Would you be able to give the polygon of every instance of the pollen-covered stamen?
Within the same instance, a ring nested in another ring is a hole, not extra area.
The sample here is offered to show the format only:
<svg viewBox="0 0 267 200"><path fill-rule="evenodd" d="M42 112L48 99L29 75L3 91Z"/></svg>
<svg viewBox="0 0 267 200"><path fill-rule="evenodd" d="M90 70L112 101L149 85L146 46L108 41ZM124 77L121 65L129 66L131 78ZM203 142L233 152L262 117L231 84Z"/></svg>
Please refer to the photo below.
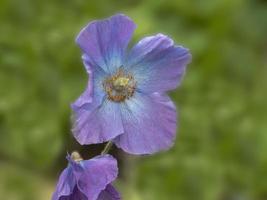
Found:
<svg viewBox="0 0 267 200"><path fill-rule="evenodd" d="M131 74L129 74L125 73L122 69L119 69L116 73L111 76L106 78L103 82L103 86L105 91L106 91L109 101L110 100L117 102L121 102L133 96L136 86L136 82Z"/></svg>
<svg viewBox="0 0 267 200"><path fill-rule="evenodd" d="M72 160L76 161L77 162L84 160L83 159L80 154L76 151L72 152L71 156Z"/></svg>

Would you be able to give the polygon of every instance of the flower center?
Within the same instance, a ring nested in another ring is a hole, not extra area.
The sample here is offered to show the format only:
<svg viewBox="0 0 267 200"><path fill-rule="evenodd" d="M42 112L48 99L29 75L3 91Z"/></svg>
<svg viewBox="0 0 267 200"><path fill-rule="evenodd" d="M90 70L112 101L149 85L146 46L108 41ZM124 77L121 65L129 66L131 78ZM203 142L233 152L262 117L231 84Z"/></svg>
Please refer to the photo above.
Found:
<svg viewBox="0 0 267 200"><path fill-rule="evenodd" d="M116 73L108 77L103 81L103 85L104 89L108 96L108 99L115 102L122 102L127 99L128 99L133 96L134 92L136 88L136 82L131 74L129 74L125 73L122 69L119 69Z"/></svg>

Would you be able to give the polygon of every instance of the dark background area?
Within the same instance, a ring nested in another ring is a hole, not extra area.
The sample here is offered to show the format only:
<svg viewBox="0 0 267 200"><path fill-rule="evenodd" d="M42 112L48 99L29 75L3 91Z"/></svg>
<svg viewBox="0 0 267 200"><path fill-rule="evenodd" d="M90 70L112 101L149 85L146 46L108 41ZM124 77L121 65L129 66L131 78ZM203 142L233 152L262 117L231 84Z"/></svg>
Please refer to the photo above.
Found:
<svg viewBox="0 0 267 200"><path fill-rule="evenodd" d="M120 159L120 177L116 184L126 200L267 200L267 104L267 1L263 0L176 0L171 1L155 0L96 1L74 0L0 0L0 161L0 199L11 200L49 200L60 172L66 166L65 155L75 149L81 151L84 157L88 158L99 153L104 145L97 145L81 147L76 143L70 132L70 105L81 93L86 85L87 77L80 58L81 53L74 40L79 31L91 20L105 18L119 12L123 13L131 17L138 25L133 40L135 42L145 36L160 32L171 36L177 44L183 45L191 50L193 58L181 87L170 94L179 108L179 133L174 147L169 151L146 157L132 157L115 148L111 151Z"/></svg>

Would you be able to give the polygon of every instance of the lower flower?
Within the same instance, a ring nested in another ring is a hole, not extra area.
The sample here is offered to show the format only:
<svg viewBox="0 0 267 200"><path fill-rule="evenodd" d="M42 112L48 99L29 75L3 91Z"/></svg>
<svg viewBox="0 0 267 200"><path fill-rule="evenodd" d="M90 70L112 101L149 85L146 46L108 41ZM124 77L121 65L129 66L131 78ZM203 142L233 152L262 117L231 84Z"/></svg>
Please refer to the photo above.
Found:
<svg viewBox="0 0 267 200"><path fill-rule="evenodd" d="M56 189L52 197L52 200L119 200L121 199L119 194L111 184L117 177L118 173L117 160L110 155L104 155L95 157L89 160L82 160L78 153L74 152L71 156L69 154L67 157L69 164L67 168L61 173Z"/></svg>

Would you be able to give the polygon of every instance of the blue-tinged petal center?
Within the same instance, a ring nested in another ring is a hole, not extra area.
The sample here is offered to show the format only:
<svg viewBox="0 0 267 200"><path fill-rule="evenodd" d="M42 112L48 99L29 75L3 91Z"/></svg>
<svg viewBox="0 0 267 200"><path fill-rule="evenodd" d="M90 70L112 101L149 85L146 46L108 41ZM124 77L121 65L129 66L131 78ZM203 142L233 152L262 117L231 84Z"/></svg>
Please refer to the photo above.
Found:
<svg viewBox="0 0 267 200"><path fill-rule="evenodd" d="M127 73L121 68L119 68L116 73L106 78L103 82L103 87L104 89L107 94L109 100L116 102L122 102L131 97L132 97L135 91L136 87L136 82L131 74Z"/></svg>

